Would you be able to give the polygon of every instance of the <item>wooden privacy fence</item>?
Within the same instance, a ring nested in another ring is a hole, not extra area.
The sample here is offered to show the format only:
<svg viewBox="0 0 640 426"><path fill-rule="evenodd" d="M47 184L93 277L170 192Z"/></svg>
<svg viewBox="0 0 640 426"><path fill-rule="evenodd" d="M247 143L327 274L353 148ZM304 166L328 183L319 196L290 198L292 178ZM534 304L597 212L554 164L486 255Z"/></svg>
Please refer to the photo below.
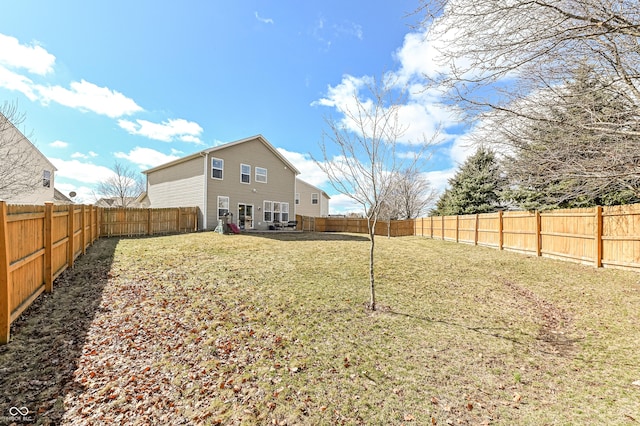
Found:
<svg viewBox="0 0 640 426"><path fill-rule="evenodd" d="M304 231L327 232L368 233L367 219L359 218L314 217L302 216L298 215L297 218L300 229ZM401 236L409 236L414 235L414 220L402 220L400 221L377 221L375 231L375 235L385 236L389 235L394 237Z"/></svg>
<svg viewBox="0 0 640 426"><path fill-rule="evenodd" d="M4 201L0 201L0 343L8 343L10 324L44 291L49 292L53 291L53 282L66 268L71 267L78 256L86 252L86 248L99 237L98 220L98 209L92 206L76 205L55 205L48 203L43 206L33 206L7 205Z"/></svg>
<svg viewBox="0 0 640 426"><path fill-rule="evenodd" d="M43 206L31 205L9 205L0 200L0 344L8 343L10 336L10 324L43 292L52 292L54 280L66 269L73 266L74 260L80 255L100 236L132 236L182 232L192 232L197 230L197 208L141 209L105 209L88 205L55 205L48 203Z"/></svg>
<svg viewBox="0 0 640 426"><path fill-rule="evenodd" d="M100 231L100 236L139 236L169 233L192 232L197 231L197 207L184 207L180 208L160 208L156 209L142 208L138 209L132 208L108 208L100 209L101 222Z"/></svg>
<svg viewBox="0 0 640 426"><path fill-rule="evenodd" d="M415 220L415 235L462 243L480 245L498 249L515 251L534 255L573 261L600 267L640 268L640 204L631 205L557 210L546 212L500 212L488 214L428 217Z"/></svg>

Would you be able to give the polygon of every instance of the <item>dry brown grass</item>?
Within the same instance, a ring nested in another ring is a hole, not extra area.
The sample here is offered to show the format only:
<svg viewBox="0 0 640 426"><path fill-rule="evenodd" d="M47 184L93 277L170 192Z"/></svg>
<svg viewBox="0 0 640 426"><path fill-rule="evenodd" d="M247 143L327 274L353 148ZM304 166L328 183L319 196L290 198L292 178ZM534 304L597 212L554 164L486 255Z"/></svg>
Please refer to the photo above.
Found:
<svg viewBox="0 0 640 426"><path fill-rule="evenodd" d="M416 237L377 239L378 311L372 313L363 307L368 298L367 259L368 241L359 234L271 234L230 236L202 233L144 239L100 240L76 269L77 276L35 305L15 326L14 341L0 350L3 369L2 388L5 404L26 404L41 423L86 424L455 424L633 424L640 421L640 388L631 383L640 379L640 276L631 272L606 270ZM72 307L83 320L72 326L64 313ZM106 265L104 273L91 279L91 262ZM46 351L41 341L71 349L66 359L61 349ZM64 375L50 356L61 358L69 373ZM24 380L44 382L35 393ZM30 343L40 348L37 356L31 357ZM20 368L6 367L20 358Z"/></svg>

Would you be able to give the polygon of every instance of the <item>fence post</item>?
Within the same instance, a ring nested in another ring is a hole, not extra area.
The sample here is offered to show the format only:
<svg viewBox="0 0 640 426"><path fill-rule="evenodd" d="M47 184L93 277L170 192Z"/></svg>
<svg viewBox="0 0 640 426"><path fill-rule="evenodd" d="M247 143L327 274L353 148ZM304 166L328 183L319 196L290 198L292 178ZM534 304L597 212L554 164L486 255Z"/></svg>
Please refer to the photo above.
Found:
<svg viewBox="0 0 640 426"><path fill-rule="evenodd" d="M100 238L102 235L102 216L103 208L101 207L96 207L96 238Z"/></svg>
<svg viewBox="0 0 640 426"><path fill-rule="evenodd" d="M480 214L476 213L475 218L474 241L474 245L478 246L479 228L479 215Z"/></svg>
<svg viewBox="0 0 640 426"><path fill-rule="evenodd" d="M81 206L81 235L82 255L86 254L86 220L85 216L86 212L86 207L83 203Z"/></svg>
<svg viewBox="0 0 640 426"><path fill-rule="evenodd" d="M430 222L430 238L433 239L434 228L433 223L433 216L431 216L430 219L431 219Z"/></svg>
<svg viewBox="0 0 640 426"><path fill-rule="evenodd" d="M538 257L540 257L542 253L542 249L541 222L541 216L539 211L535 211L536 219L536 253Z"/></svg>
<svg viewBox="0 0 640 426"><path fill-rule="evenodd" d="M9 342L10 336L11 308L11 275L9 271L10 259L8 240L7 211L7 206L5 201L0 201L0 344L5 344Z"/></svg>
<svg viewBox="0 0 640 426"><path fill-rule="evenodd" d="M45 291L50 294L53 290L52 256L53 246L52 248L53 215L53 202L46 202L45 205L44 232L44 243L45 247L44 260L44 269Z"/></svg>
<svg viewBox="0 0 640 426"><path fill-rule="evenodd" d="M499 217L499 250L503 250L503 245L504 241L503 234L503 212L501 209L498 213Z"/></svg>
<svg viewBox="0 0 640 426"><path fill-rule="evenodd" d="M597 206L595 210L596 219L595 242L596 246L595 267L602 267L603 245L603 223L602 206Z"/></svg>
<svg viewBox="0 0 640 426"><path fill-rule="evenodd" d="M75 252L74 245L74 224L75 204L69 204L68 209L68 249L67 258L68 256L67 262L68 268L72 267L74 263L74 256Z"/></svg>
<svg viewBox="0 0 640 426"><path fill-rule="evenodd" d="M181 233L180 232L181 226L180 228L181 220L181 210L179 206L177 209L176 232L179 233Z"/></svg>
<svg viewBox="0 0 640 426"><path fill-rule="evenodd" d="M147 235L152 235L152 210L153 209L149 208L147 210Z"/></svg>
<svg viewBox="0 0 640 426"><path fill-rule="evenodd" d="M456 243L459 243L459 215L456 215L456 240L455 238Z"/></svg>

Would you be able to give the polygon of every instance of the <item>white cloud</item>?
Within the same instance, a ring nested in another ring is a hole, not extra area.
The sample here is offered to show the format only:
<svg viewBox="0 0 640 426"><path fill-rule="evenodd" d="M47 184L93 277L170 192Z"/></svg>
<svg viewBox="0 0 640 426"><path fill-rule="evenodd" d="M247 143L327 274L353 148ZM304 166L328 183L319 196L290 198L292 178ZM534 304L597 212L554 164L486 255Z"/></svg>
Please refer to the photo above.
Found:
<svg viewBox="0 0 640 426"><path fill-rule="evenodd" d="M331 197L329 204L330 214L347 214L351 213L364 214L364 211L362 206L346 195L342 194L335 195L330 195Z"/></svg>
<svg viewBox="0 0 640 426"><path fill-rule="evenodd" d="M111 118L115 118L142 111L144 110L131 99L118 92L105 87L100 87L83 79L79 82L72 82L69 90L60 86L36 86L36 90L41 94L41 101L45 104L53 101L66 106L83 110L88 110Z"/></svg>
<svg viewBox="0 0 640 426"><path fill-rule="evenodd" d="M48 145L54 148L67 148L69 144L66 142L58 140L54 141Z"/></svg>
<svg viewBox="0 0 640 426"><path fill-rule="evenodd" d="M127 153L121 152L114 153L114 157L125 159L137 165L142 169L147 169L181 158L176 155L167 155L158 151L148 148L136 147Z"/></svg>
<svg viewBox="0 0 640 426"><path fill-rule="evenodd" d="M201 126L196 123L181 119L172 119L158 124L145 120L138 119L134 122L128 120L120 119L117 124L129 133L135 135L140 135L152 139L166 142L170 142L177 139L187 142L199 144L204 144L199 137L203 130Z"/></svg>
<svg viewBox="0 0 640 426"><path fill-rule="evenodd" d="M473 142L471 133L468 133L459 137L454 140L450 150L449 156L456 165L462 165L467 159L469 157L474 154L478 146Z"/></svg>
<svg viewBox="0 0 640 426"><path fill-rule="evenodd" d="M274 24L274 20L270 18L264 18L260 17L257 11L254 13L257 20L263 23L270 24Z"/></svg>
<svg viewBox="0 0 640 426"><path fill-rule="evenodd" d="M50 158L50 160L54 165L57 168L56 177L66 178L69 179L86 184L98 183L103 181L113 174L112 170L106 167L80 161L76 159L70 160L66 160L55 158Z"/></svg>
<svg viewBox="0 0 640 426"><path fill-rule="evenodd" d="M26 96L29 100L34 101L38 99L38 95L34 92L34 85L32 80L25 76L15 73L0 65L0 86L9 90L20 92Z"/></svg>
<svg viewBox="0 0 640 426"><path fill-rule="evenodd" d="M422 144L425 140L429 140L442 128L456 124L454 115L443 106L438 104L431 98L426 98L423 93L410 91L407 103L399 106L398 115L401 127L407 129L399 142L410 144ZM368 76L360 77L345 75L340 83L335 86L329 86L326 96L313 102L311 106L324 106L336 109L343 116L341 124L355 132L360 132L358 124L346 119L346 115L349 111L353 112L357 111L358 103L367 108L373 107L375 101L365 96L370 95L368 87L374 83L374 79Z"/></svg>
<svg viewBox="0 0 640 426"><path fill-rule="evenodd" d="M439 194L443 192L446 188L448 184L448 180L453 177L457 169L456 167L444 170L429 171L424 173L425 178L427 179L432 188Z"/></svg>
<svg viewBox="0 0 640 426"><path fill-rule="evenodd" d="M93 151L89 151L87 154L79 152L76 152L71 155L71 158L79 158L86 159L93 158L98 156L98 154Z"/></svg>
<svg viewBox="0 0 640 426"><path fill-rule="evenodd" d="M304 181L315 186L320 186L326 184L328 181L326 174L321 170L309 154L306 154L288 151L281 148L277 148L278 151L300 171L300 175L297 176Z"/></svg>
<svg viewBox="0 0 640 426"><path fill-rule="evenodd" d="M23 68L32 74L45 75L53 71L53 67L55 63L55 56L49 53L43 48L37 44L27 45L20 44L19 40L13 37L2 34L0 34L0 63L13 68Z"/></svg>

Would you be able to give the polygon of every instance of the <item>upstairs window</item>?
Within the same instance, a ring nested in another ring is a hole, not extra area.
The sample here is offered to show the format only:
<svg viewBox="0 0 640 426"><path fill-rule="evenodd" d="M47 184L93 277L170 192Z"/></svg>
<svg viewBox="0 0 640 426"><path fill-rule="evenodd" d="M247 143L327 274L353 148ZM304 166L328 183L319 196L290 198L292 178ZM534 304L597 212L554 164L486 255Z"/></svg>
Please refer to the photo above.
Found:
<svg viewBox="0 0 640 426"><path fill-rule="evenodd" d="M296 205L300 204L300 193L296 193L295 196L295 203Z"/></svg>
<svg viewBox="0 0 640 426"><path fill-rule="evenodd" d="M215 179L223 179L224 160L217 158L212 158L212 178Z"/></svg>
<svg viewBox="0 0 640 426"><path fill-rule="evenodd" d="M51 186L51 172L48 170L44 170L43 173L43 187L50 188Z"/></svg>
<svg viewBox="0 0 640 426"><path fill-rule="evenodd" d="M241 167L241 183L245 183L248 184L250 183L251 169L251 165L241 164L240 169Z"/></svg>
<svg viewBox="0 0 640 426"><path fill-rule="evenodd" d="M316 205L319 203L319 194L317 193L312 193L311 196L311 204Z"/></svg>
<svg viewBox="0 0 640 426"><path fill-rule="evenodd" d="M255 181L258 182L263 183L267 183L267 168L257 167L255 169Z"/></svg>

